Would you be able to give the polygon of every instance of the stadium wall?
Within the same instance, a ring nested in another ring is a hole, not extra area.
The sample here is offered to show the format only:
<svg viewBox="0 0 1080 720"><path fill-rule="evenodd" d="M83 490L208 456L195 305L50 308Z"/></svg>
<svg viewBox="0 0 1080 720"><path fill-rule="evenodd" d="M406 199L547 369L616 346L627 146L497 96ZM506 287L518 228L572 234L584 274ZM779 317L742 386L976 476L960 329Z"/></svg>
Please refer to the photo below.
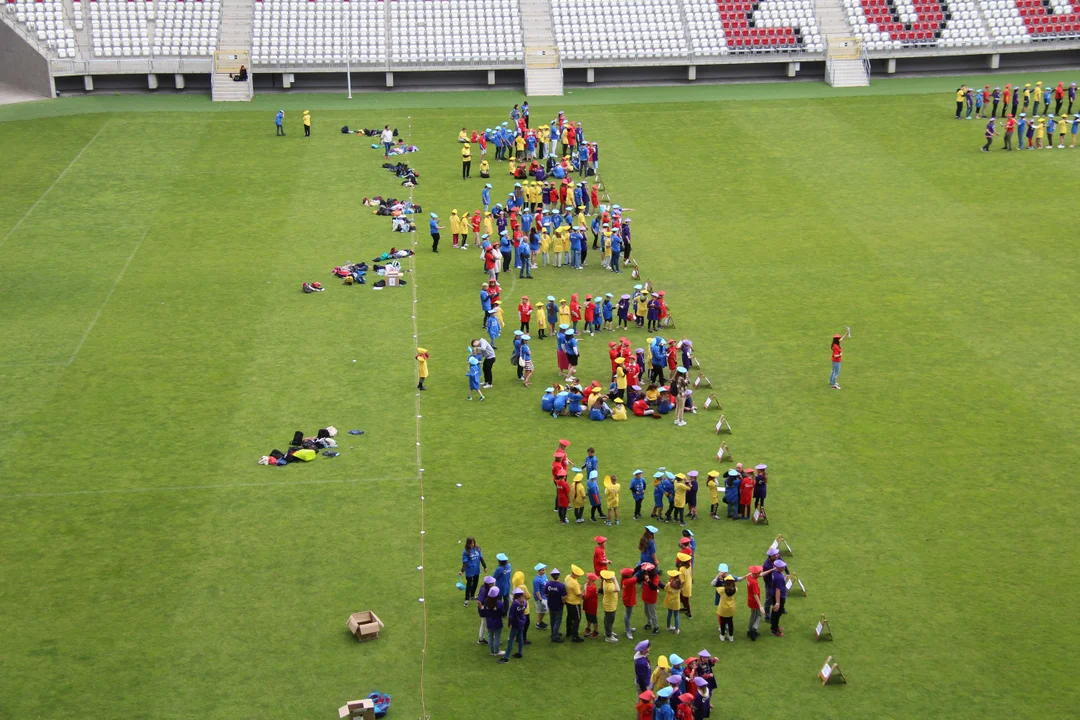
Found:
<svg viewBox="0 0 1080 720"><path fill-rule="evenodd" d="M30 93L47 97L54 97L55 93L48 60L11 27L6 22L0 22L0 81Z"/></svg>

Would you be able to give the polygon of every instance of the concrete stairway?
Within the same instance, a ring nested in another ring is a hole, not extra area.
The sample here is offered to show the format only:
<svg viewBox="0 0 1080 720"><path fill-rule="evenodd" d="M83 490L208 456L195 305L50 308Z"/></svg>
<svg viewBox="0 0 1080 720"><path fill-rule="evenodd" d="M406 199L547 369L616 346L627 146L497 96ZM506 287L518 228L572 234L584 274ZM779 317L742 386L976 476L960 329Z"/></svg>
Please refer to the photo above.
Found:
<svg viewBox="0 0 1080 720"><path fill-rule="evenodd" d="M253 0L222 0L220 25L217 52L217 58L223 58L222 62L215 61L212 82L212 100L217 101L249 101L253 96L253 91L250 60L253 17ZM234 67L231 60L233 56L239 59L233 62L246 64L249 73L247 82L235 82L228 75L239 67Z"/></svg>
<svg viewBox="0 0 1080 720"><path fill-rule="evenodd" d="M861 58L850 59L833 57L831 61L831 72L827 77L827 82L834 87L855 87L868 86L870 82Z"/></svg>
<svg viewBox="0 0 1080 720"><path fill-rule="evenodd" d="M846 40L852 39L852 31L840 0L816 0L816 13L820 30L828 48L836 46ZM831 54L826 80L833 87L851 87L868 86L870 82L861 58L857 56L853 58L833 55Z"/></svg>
<svg viewBox="0 0 1080 720"><path fill-rule="evenodd" d="M525 76L527 96L561 96L563 92L563 75L553 33L550 0L520 0L520 7L525 49Z"/></svg>

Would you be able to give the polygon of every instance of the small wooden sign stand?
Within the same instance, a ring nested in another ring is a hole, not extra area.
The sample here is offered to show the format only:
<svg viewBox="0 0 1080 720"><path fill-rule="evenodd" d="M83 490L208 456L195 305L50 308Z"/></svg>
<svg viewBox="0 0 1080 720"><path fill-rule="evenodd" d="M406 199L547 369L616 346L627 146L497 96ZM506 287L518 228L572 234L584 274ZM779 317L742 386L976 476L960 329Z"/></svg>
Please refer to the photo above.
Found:
<svg viewBox="0 0 1080 720"><path fill-rule="evenodd" d="M709 410L709 409L722 410L722 406L720 402L714 393L709 393L704 404L704 409Z"/></svg>
<svg viewBox="0 0 1080 720"><path fill-rule="evenodd" d="M796 584L799 586L802 596L807 597L807 592L803 583L796 573L791 573L787 576L786 585L786 589L790 592Z"/></svg>
<svg viewBox="0 0 1080 720"><path fill-rule="evenodd" d="M732 429L729 423L726 418L726 415L722 414L719 419L715 426L715 434L720 434L720 432L726 428L728 434L732 434Z"/></svg>
<svg viewBox="0 0 1080 720"><path fill-rule="evenodd" d="M768 525L769 523L764 507L759 507L754 510L752 517L753 523L757 525Z"/></svg>
<svg viewBox="0 0 1080 720"><path fill-rule="evenodd" d="M793 551L790 546L784 538L782 534L778 534L773 542L770 546L770 549L777 548L775 549L780 549L781 542L789 555L793 555ZM780 550L780 553L783 554L783 550Z"/></svg>
<svg viewBox="0 0 1080 720"><path fill-rule="evenodd" d="M825 615L821 614L818 622L815 628L815 636L818 641L832 641L833 637L829 623Z"/></svg>
<svg viewBox="0 0 1080 720"><path fill-rule="evenodd" d="M713 386L710 379L703 373L705 372L698 370L697 377L693 383L693 387L697 388L703 384L707 387L711 389Z"/></svg>
<svg viewBox="0 0 1080 720"><path fill-rule="evenodd" d="M729 460L733 458L726 442L721 442L720 447L717 453L717 457L719 462L724 462L725 458Z"/></svg>
<svg viewBox="0 0 1080 720"><path fill-rule="evenodd" d="M843 673L838 664L832 662L832 656L829 656L817 676L822 680L822 686L832 684L847 683L846 678Z"/></svg>

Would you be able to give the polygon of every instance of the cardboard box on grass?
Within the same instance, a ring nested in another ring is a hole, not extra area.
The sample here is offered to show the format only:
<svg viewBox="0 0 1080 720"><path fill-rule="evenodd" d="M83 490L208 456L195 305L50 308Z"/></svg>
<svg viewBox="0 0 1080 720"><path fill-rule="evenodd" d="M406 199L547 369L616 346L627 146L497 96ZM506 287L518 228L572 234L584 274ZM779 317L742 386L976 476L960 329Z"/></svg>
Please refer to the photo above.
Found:
<svg viewBox="0 0 1080 720"><path fill-rule="evenodd" d="M339 709L339 720L348 719L374 720L375 716L375 708L373 700L366 699L349 701Z"/></svg>
<svg viewBox="0 0 1080 720"><path fill-rule="evenodd" d="M362 611L353 614L348 618L347 625L348 630L356 637L358 641L364 641L378 638L380 630L384 628L384 624L373 611Z"/></svg>

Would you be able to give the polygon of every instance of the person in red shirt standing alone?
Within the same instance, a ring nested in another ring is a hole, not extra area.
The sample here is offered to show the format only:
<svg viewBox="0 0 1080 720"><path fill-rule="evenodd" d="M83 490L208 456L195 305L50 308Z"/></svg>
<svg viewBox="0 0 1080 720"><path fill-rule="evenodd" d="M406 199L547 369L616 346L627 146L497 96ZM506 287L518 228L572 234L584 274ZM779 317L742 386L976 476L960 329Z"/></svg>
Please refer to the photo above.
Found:
<svg viewBox="0 0 1080 720"><path fill-rule="evenodd" d="M849 328L845 336L837 334L833 336L831 347L832 355L832 370L830 378L830 384L833 389L840 390L838 383L838 377L841 369L842 355L841 341L846 338L850 338L850 330Z"/></svg>

